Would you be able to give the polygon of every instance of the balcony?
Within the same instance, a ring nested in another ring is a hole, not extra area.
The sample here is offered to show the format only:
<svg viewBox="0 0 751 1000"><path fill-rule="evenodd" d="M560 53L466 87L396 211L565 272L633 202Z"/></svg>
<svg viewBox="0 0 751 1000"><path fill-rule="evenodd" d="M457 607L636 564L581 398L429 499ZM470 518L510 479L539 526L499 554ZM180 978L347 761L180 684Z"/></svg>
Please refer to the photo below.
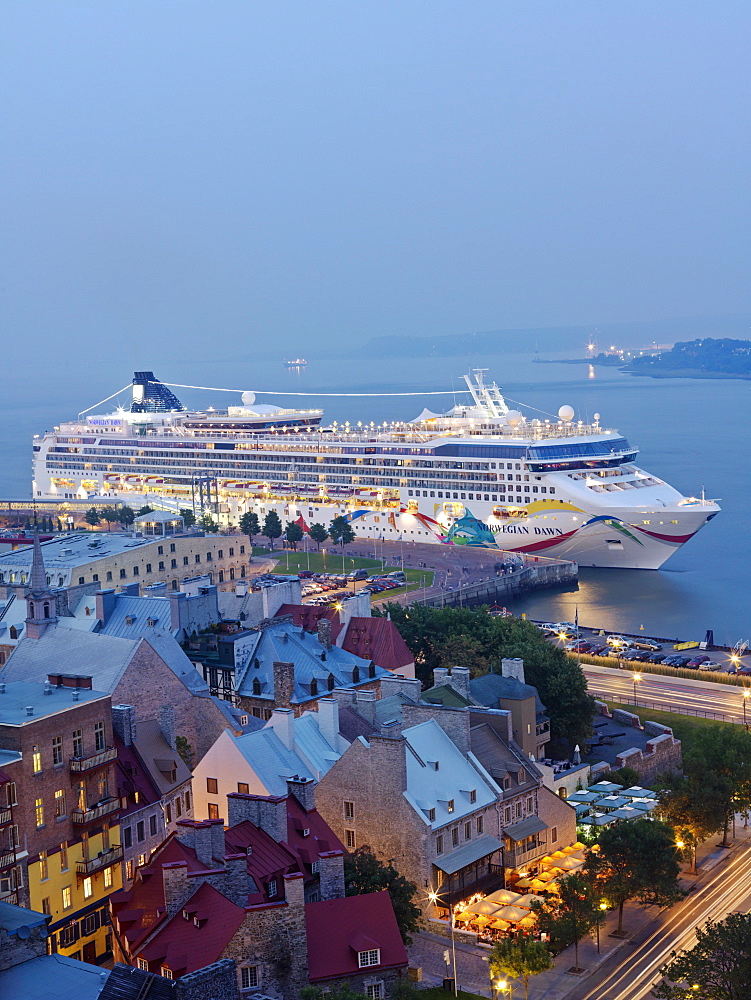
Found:
<svg viewBox="0 0 751 1000"><path fill-rule="evenodd" d="M95 857L77 863L77 875L82 878L89 876L95 873L120 862L123 858L123 848L119 845L113 845L109 850L101 852Z"/></svg>
<svg viewBox="0 0 751 1000"><path fill-rule="evenodd" d="M75 773L84 773L105 765L117 758L117 748L111 747L91 755L83 757L70 758L70 770Z"/></svg>
<svg viewBox="0 0 751 1000"><path fill-rule="evenodd" d="M16 864L17 858L15 851L5 851L0 854L0 871Z"/></svg>
<svg viewBox="0 0 751 1000"><path fill-rule="evenodd" d="M545 841L539 841L529 845L520 844L514 848L506 848L504 852L504 859L507 866L512 867L517 867L528 864L544 856L547 852L547 845Z"/></svg>
<svg viewBox="0 0 751 1000"><path fill-rule="evenodd" d="M12 819L12 814L11 810L8 806L7 808L0 808L0 826L10 823Z"/></svg>
<svg viewBox="0 0 751 1000"><path fill-rule="evenodd" d="M97 821L119 810L120 806L120 800L116 797L112 797L95 806L87 809L74 809L72 812L72 821L76 826L87 825Z"/></svg>

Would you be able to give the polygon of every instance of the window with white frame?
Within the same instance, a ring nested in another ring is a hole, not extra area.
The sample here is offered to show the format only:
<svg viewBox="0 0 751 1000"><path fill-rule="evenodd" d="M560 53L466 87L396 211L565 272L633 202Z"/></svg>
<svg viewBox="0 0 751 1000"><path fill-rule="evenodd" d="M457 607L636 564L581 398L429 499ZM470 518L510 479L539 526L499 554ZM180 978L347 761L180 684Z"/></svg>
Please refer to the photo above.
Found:
<svg viewBox="0 0 751 1000"><path fill-rule="evenodd" d="M172 970L165 966L162 966L160 970L162 977L168 979L173 979L173 975Z"/></svg>
<svg viewBox="0 0 751 1000"><path fill-rule="evenodd" d="M144 959L139 957L137 960L139 970L144 971L148 971L148 962Z"/></svg>
<svg viewBox="0 0 751 1000"><path fill-rule="evenodd" d="M366 997L371 998L374 1000L380 1000L385 996L384 989L384 985L382 982L378 982L366 985Z"/></svg>
<svg viewBox="0 0 751 1000"><path fill-rule="evenodd" d="M256 988L260 985L259 971L257 966L244 966L240 968L241 984L241 989L246 990Z"/></svg>
<svg viewBox="0 0 751 1000"><path fill-rule="evenodd" d="M380 949L372 949L358 952L358 967L361 968L373 967L380 964Z"/></svg>
<svg viewBox="0 0 751 1000"><path fill-rule="evenodd" d="M355 831L351 830L345 830L345 844L348 849L356 849L356 838Z"/></svg>
<svg viewBox="0 0 751 1000"><path fill-rule="evenodd" d="M277 895L278 888L276 879L271 879L268 883L268 893L269 897L273 897Z"/></svg>
<svg viewBox="0 0 751 1000"><path fill-rule="evenodd" d="M354 802L349 801L344 801L344 817L347 819L354 819L355 811Z"/></svg>

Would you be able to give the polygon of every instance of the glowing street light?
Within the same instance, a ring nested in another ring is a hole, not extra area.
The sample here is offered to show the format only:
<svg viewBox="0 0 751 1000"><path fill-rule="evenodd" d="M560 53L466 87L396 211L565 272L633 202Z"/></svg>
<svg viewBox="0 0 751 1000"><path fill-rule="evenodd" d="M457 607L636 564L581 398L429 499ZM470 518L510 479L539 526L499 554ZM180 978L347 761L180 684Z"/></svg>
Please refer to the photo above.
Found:
<svg viewBox="0 0 751 1000"><path fill-rule="evenodd" d="M635 706L637 699L637 682L641 681L642 677L640 673L634 673L633 677L634 689L634 700Z"/></svg>

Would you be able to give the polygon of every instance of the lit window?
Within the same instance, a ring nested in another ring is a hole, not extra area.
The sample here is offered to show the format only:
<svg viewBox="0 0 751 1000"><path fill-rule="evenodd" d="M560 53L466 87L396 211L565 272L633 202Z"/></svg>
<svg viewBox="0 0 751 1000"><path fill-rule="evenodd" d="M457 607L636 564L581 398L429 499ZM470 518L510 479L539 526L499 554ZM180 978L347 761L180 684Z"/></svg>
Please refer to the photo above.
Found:
<svg viewBox="0 0 751 1000"><path fill-rule="evenodd" d="M69 909L72 904L72 892L70 886L67 886L62 889L62 906L63 910Z"/></svg>
<svg viewBox="0 0 751 1000"><path fill-rule="evenodd" d="M84 898L86 899L90 898L93 893L93 886L91 877L86 877L83 882L83 888Z"/></svg>
<svg viewBox="0 0 751 1000"><path fill-rule="evenodd" d="M61 871L67 870L69 866L68 863L68 846L67 842L62 842L60 845L59 858L60 856L60 865Z"/></svg>
<svg viewBox="0 0 751 1000"><path fill-rule="evenodd" d="M147 860L147 855L142 853L138 855L138 865L141 867L145 865Z"/></svg>
<svg viewBox="0 0 751 1000"><path fill-rule="evenodd" d="M258 966L252 966L250 967L243 967L240 969L241 979L241 988L244 990L256 988L260 985L258 970Z"/></svg>
<svg viewBox="0 0 751 1000"><path fill-rule="evenodd" d="M103 876L104 887L107 888L111 887L113 883L112 869L108 867L104 869Z"/></svg>
<svg viewBox="0 0 751 1000"><path fill-rule="evenodd" d="M40 875L40 880L46 880L48 877L48 866L47 851L40 851L39 855Z"/></svg>
<svg viewBox="0 0 751 1000"><path fill-rule="evenodd" d="M126 879L130 881L133 879L134 873L134 865L132 860L128 860L126 863Z"/></svg>
<svg viewBox="0 0 751 1000"><path fill-rule="evenodd" d="M208 818L212 820L219 819L219 811L218 804L212 803L208 803Z"/></svg>
<svg viewBox="0 0 751 1000"><path fill-rule="evenodd" d="M380 949L373 949L369 950L358 952L358 968L364 968L376 966L380 964Z"/></svg>
<svg viewBox="0 0 751 1000"><path fill-rule="evenodd" d="M173 974L171 970L166 966L162 966L160 970L162 977L168 979L173 979Z"/></svg>
<svg viewBox="0 0 751 1000"><path fill-rule="evenodd" d="M242 782L238 782L237 787L238 793L243 794L249 794L249 784Z"/></svg>
<svg viewBox="0 0 751 1000"><path fill-rule="evenodd" d="M38 773L42 770L41 753L36 745L34 746L32 751L33 771L34 773Z"/></svg>
<svg viewBox="0 0 751 1000"><path fill-rule="evenodd" d="M355 831L351 830L345 830L345 844L348 849L354 849L356 846L356 838Z"/></svg>
<svg viewBox="0 0 751 1000"><path fill-rule="evenodd" d="M54 796L55 818L60 818L66 816L66 798L64 789L55 790Z"/></svg>
<svg viewBox="0 0 751 1000"><path fill-rule="evenodd" d="M40 828L44 826L44 806L42 798L35 798L35 817L36 827Z"/></svg>
<svg viewBox="0 0 751 1000"><path fill-rule="evenodd" d="M447 806L447 810L449 813L453 813L455 808L455 804L453 799L448 801Z"/></svg>

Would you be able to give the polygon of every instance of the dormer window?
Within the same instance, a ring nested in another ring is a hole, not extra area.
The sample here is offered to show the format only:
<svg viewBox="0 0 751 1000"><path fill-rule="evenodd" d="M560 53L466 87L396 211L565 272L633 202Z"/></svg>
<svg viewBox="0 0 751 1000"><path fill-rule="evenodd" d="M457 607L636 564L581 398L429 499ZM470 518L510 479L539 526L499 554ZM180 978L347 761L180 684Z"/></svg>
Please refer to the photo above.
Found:
<svg viewBox="0 0 751 1000"><path fill-rule="evenodd" d="M268 883L268 896L271 898L277 895L277 879L271 879Z"/></svg>
<svg viewBox="0 0 751 1000"><path fill-rule="evenodd" d="M477 793L475 789L471 789L469 792L469 799L470 803L476 803L477 799Z"/></svg>
<svg viewBox="0 0 751 1000"><path fill-rule="evenodd" d="M352 673L352 680L353 684L359 683L360 679L360 675L359 666L354 666Z"/></svg>
<svg viewBox="0 0 751 1000"><path fill-rule="evenodd" d="M156 620L150 617L147 619L147 623L148 627L155 627L156 623Z"/></svg>
<svg viewBox="0 0 751 1000"><path fill-rule="evenodd" d="M183 919L188 920L190 920L190 914L186 911L188 910L183 909L182 913Z"/></svg>
<svg viewBox="0 0 751 1000"><path fill-rule="evenodd" d="M447 811L452 814L455 810L455 803L454 799L452 799L447 801Z"/></svg>
<svg viewBox="0 0 751 1000"><path fill-rule="evenodd" d="M317 678L313 677L310 682L310 692L311 696L316 696L318 693L318 683Z"/></svg>
<svg viewBox="0 0 751 1000"><path fill-rule="evenodd" d="M134 624L134 617L130 615L127 615L125 619L125 623L129 626Z"/></svg>
<svg viewBox="0 0 751 1000"><path fill-rule="evenodd" d="M380 963L380 949L372 949L358 952L358 968L366 968L378 966Z"/></svg>
<svg viewBox="0 0 751 1000"><path fill-rule="evenodd" d="M432 807L427 810L427 816L430 822L435 821L436 817L436 811L435 807Z"/></svg>
<svg viewBox="0 0 751 1000"><path fill-rule="evenodd" d="M428 761L428 766L430 766L433 770L438 771L439 769L439 762L437 761Z"/></svg>
<svg viewBox="0 0 751 1000"><path fill-rule="evenodd" d="M199 916L195 916L193 919L194 926L198 928L201 926L201 922L198 917Z"/></svg>

